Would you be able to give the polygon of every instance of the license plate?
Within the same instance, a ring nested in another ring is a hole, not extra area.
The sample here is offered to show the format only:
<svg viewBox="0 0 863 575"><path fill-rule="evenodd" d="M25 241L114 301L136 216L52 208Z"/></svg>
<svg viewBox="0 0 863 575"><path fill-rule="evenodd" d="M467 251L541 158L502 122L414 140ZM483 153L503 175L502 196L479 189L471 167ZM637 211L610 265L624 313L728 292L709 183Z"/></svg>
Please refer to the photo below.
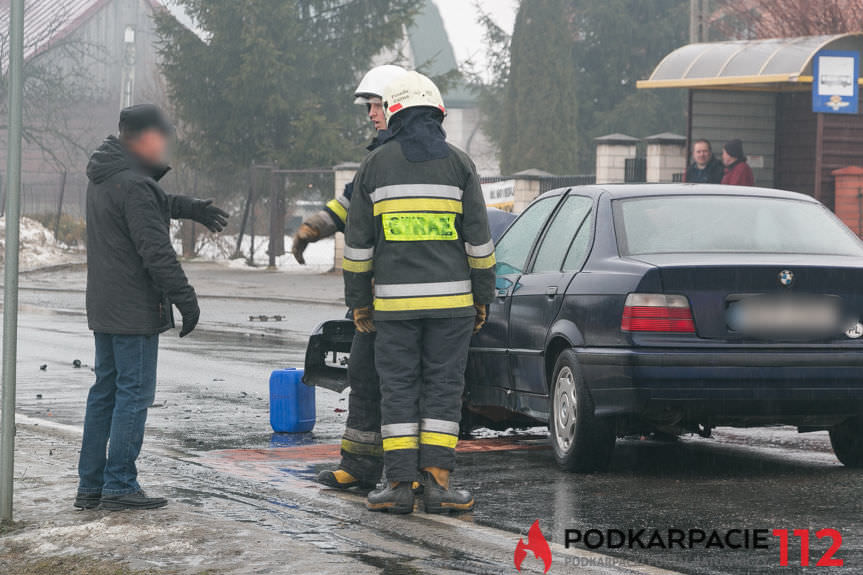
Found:
<svg viewBox="0 0 863 575"><path fill-rule="evenodd" d="M834 296L778 296L756 295L729 299L726 318L730 330L744 335L768 337L786 336L793 337L824 337L834 335L841 332L841 308L839 298Z"/></svg>

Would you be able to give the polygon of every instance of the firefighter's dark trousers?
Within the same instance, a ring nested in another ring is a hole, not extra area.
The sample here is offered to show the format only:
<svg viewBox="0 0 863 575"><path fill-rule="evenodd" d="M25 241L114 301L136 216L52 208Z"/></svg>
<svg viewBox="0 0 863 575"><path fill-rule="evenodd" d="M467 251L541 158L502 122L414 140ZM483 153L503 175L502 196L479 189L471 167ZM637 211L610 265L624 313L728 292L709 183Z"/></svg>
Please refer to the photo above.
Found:
<svg viewBox="0 0 863 575"><path fill-rule="evenodd" d="M467 355L474 324L474 317L455 317L442 319L387 320L377 322L376 365L381 381L382 405L382 432L386 479L391 482L414 481L419 480L419 470L430 466L453 470L455 466L455 449L458 439Z"/></svg>
<svg viewBox="0 0 863 575"><path fill-rule="evenodd" d="M364 483L376 484L382 476L383 463L380 428L381 420L380 404L381 400L379 380L375 367L375 333L368 334L356 332L352 344L347 374L347 378L350 388L347 424L341 445L342 460L339 467Z"/></svg>

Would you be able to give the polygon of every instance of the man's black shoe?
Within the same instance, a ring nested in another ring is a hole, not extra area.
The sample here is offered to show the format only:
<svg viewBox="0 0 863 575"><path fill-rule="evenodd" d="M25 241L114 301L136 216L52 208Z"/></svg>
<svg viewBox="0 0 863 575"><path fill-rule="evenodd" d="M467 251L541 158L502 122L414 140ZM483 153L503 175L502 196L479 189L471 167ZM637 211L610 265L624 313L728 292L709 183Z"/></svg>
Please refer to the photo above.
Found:
<svg viewBox="0 0 863 575"><path fill-rule="evenodd" d="M147 497L143 490L138 492L124 495L103 496L101 500L101 509L112 511L140 509L138 510L146 510L160 508L166 506L168 502L167 499L158 497Z"/></svg>
<svg viewBox="0 0 863 575"><path fill-rule="evenodd" d="M85 510L90 509L94 509L100 505L102 497L100 493L77 493L76 497L73 504L76 508Z"/></svg>

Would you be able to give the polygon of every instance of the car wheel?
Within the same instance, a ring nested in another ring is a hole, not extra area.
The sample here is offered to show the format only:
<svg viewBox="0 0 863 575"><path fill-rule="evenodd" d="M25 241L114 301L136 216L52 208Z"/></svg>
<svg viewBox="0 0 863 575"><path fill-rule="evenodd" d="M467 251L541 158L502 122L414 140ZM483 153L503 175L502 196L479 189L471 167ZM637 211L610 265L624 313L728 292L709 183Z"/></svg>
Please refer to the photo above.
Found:
<svg viewBox="0 0 863 575"><path fill-rule="evenodd" d="M863 467L863 420L859 417L855 417L847 420L832 428L829 433L833 450L838 459L847 467L858 468Z"/></svg>
<svg viewBox="0 0 863 575"><path fill-rule="evenodd" d="M571 350L564 350L558 357L553 374L550 403L549 426L554 454L559 465L569 472L586 473L605 470L609 465L615 442L615 430L612 421L595 417L594 412L594 404L582 375L575 353Z"/></svg>

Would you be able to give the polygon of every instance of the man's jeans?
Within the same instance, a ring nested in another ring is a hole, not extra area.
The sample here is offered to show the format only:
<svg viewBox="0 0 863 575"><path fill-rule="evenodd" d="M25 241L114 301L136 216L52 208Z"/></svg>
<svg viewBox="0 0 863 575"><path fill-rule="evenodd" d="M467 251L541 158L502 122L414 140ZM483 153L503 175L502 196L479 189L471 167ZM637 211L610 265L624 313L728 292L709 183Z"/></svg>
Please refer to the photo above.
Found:
<svg viewBox="0 0 863 575"><path fill-rule="evenodd" d="M95 333L95 367L96 381L90 390L87 403L83 438L79 462L79 493L101 493L105 495L122 495L140 491L135 463L142 445L147 412L155 397L157 357L159 336L119 335Z"/></svg>

